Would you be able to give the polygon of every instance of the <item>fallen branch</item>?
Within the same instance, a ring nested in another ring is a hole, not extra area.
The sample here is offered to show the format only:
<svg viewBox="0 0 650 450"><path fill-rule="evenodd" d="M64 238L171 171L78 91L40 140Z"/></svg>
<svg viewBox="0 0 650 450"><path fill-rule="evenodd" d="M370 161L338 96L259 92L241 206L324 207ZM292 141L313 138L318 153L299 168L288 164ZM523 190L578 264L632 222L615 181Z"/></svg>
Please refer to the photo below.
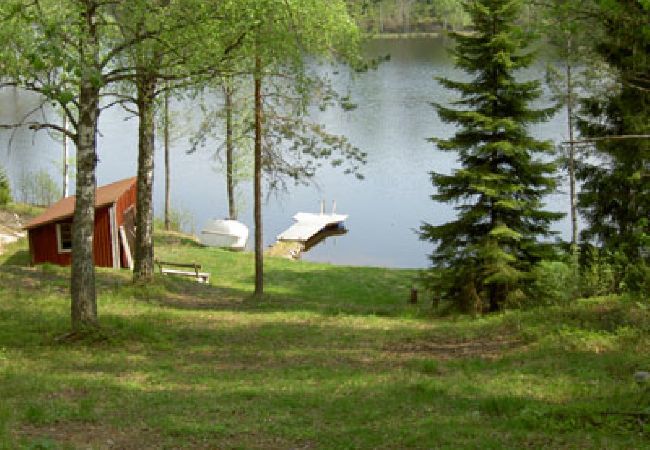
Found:
<svg viewBox="0 0 650 450"><path fill-rule="evenodd" d="M562 142L563 145L582 144L589 144L603 141L616 140L646 139L650 139L650 135L618 135L616 136L608 136L598 137L583 139L579 140L567 141Z"/></svg>

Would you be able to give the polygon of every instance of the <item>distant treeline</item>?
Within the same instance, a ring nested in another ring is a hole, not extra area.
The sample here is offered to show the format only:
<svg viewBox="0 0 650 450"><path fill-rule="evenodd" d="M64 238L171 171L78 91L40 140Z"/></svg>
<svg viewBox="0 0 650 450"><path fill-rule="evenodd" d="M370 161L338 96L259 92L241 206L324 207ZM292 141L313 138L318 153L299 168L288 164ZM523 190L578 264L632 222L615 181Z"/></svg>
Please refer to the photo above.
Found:
<svg viewBox="0 0 650 450"><path fill-rule="evenodd" d="M351 3L357 6L357 16L359 25L364 32L371 33L415 33L438 32L442 30L456 30L461 29L469 25L469 17L463 10L461 0L350 0Z"/></svg>

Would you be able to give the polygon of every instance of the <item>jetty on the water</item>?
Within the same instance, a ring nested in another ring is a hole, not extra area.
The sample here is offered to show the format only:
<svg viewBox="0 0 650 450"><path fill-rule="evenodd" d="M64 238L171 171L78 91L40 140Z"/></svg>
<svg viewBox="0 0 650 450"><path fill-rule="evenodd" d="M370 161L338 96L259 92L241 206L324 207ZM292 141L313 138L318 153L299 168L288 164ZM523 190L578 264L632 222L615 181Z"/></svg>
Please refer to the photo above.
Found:
<svg viewBox="0 0 650 450"><path fill-rule="evenodd" d="M320 232L324 231L331 228L339 228L348 216L339 214L323 214L305 213L301 212L296 214L293 218L295 222L292 226L283 232L277 237L279 241L289 241L306 242Z"/></svg>
<svg viewBox="0 0 650 450"><path fill-rule="evenodd" d="M335 209L334 203L331 214L324 213L324 204L321 204L321 213L308 213L300 212L293 216L295 223L286 230L277 236L277 242L269 249L267 253L272 256L282 256L296 259L300 257L301 253L311 248L329 236L334 236L344 234L347 232L343 226L344 221L348 218L348 215L334 213Z"/></svg>

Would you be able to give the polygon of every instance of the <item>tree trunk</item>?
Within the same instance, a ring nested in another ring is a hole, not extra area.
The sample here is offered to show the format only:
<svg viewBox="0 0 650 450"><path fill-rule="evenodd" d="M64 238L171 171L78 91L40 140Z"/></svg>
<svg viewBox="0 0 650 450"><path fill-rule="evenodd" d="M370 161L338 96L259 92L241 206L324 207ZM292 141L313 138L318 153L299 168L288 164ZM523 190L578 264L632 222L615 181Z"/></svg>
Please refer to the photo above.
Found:
<svg viewBox="0 0 650 450"><path fill-rule="evenodd" d="M170 212L171 208L170 193L170 150L169 127L170 123L169 114L169 85L167 85L164 96L164 148L165 170L165 200L164 223L165 230L170 231Z"/></svg>
<svg viewBox="0 0 650 450"><path fill-rule="evenodd" d="M94 235L96 184L95 170L97 161L96 148L96 135L99 110L99 87L92 77L93 72L92 68L97 66L98 52L98 43L94 5L88 5L82 17L85 22L87 35L82 38L80 49L83 64L79 100L79 115L76 140L77 152L77 168L75 209L73 218L71 279L70 283L71 301L71 319L73 331L77 332L89 328L94 328L98 326L95 281L95 270L93 252Z"/></svg>
<svg viewBox="0 0 650 450"><path fill-rule="evenodd" d="M229 211L229 217L232 221L237 219L237 214L235 202L233 164L234 153L233 142L233 95L232 78L228 76L225 80L224 89L226 116L226 169L227 191Z"/></svg>
<svg viewBox="0 0 650 450"><path fill-rule="evenodd" d="M262 191L261 187L262 169L262 126L263 122L262 111L262 100L261 93L262 85L261 60L257 56L255 64L255 128L254 173L254 211L255 233L255 297L261 297L263 294L263 261L262 204Z"/></svg>
<svg viewBox="0 0 650 450"><path fill-rule="evenodd" d="M134 282L150 282L153 277L153 203L152 199L153 191L154 161L154 106L153 102L155 93L156 82L154 78L144 75L137 80L137 102L139 118L138 169L136 217L135 249L134 254Z"/></svg>
<svg viewBox="0 0 650 450"><path fill-rule="evenodd" d="M575 170L575 159L574 126L573 118L574 110L574 91L572 75L572 66L570 61L572 49L572 43L570 35L567 40L567 58L566 67L567 89L567 110L568 122L569 142L570 140L569 149L568 167L570 187L570 211L572 227L571 252L575 252L577 248L578 234L577 209L576 181Z"/></svg>
<svg viewBox="0 0 650 450"><path fill-rule="evenodd" d="M62 198L68 197L69 193L69 166L68 159L69 161L68 136L65 134L63 134L63 162L62 187ZM63 114L63 129L68 131L68 118L65 112Z"/></svg>

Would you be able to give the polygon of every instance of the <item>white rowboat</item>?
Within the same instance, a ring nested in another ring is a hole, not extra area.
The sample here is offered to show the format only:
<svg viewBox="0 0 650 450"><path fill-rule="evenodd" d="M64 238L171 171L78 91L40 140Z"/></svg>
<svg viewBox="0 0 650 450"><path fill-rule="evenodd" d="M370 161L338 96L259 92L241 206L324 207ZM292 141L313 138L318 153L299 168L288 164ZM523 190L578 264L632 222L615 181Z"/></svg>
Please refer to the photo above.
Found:
<svg viewBox="0 0 650 450"><path fill-rule="evenodd" d="M199 237L200 242L204 245L212 247L227 248L237 250L244 250L249 234L249 230L247 226L239 221L226 219L221 220L216 219L209 222L202 230Z"/></svg>

